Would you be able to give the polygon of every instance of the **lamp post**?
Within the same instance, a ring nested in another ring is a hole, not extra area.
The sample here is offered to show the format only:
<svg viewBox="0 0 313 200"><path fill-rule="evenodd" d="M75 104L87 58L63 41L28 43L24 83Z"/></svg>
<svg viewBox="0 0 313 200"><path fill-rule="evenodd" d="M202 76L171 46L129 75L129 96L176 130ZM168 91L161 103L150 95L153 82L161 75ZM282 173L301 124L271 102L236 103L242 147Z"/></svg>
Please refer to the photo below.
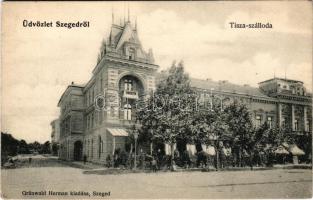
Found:
<svg viewBox="0 0 313 200"><path fill-rule="evenodd" d="M213 111L213 92L214 88L212 88L210 89L210 93L211 107L211 111Z"/></svg>
<svg viewBox="0 0 313 200"><path fill-rule="evenodd" d="M135 144L134 148L135 146L135 151L134 154L135 152L134 157L134 170L136 170L136 166L137 162L136 160L137 146L138 132L135 128L133 135L134 133Z"/></svg>
<svg viewBox="0 0 313 200"><path fill-rule="evenodd" d="M137 152L137 141L139 134L138 130L140 127L140 123L139 125L138 121L135 121L133 125L133 135L135 142L134 146L135 150L134 155L134 170L136 170L136 166L137 162L136 159L137 161L137 154L136 156Z"/></svg>

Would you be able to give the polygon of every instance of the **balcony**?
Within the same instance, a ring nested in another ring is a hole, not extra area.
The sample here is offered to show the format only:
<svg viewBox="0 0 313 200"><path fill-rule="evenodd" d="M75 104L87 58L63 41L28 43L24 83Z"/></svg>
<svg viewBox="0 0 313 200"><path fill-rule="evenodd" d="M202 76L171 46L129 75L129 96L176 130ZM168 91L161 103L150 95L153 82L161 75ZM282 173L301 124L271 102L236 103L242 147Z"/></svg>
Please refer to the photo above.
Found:
<svg viewBox="0 0 313 200"><path fill-rule="evenodd" d="M139 98L138 93L138 91L132 91L124 90L123 93L123 98L134 99L138 99Z"/></svg>

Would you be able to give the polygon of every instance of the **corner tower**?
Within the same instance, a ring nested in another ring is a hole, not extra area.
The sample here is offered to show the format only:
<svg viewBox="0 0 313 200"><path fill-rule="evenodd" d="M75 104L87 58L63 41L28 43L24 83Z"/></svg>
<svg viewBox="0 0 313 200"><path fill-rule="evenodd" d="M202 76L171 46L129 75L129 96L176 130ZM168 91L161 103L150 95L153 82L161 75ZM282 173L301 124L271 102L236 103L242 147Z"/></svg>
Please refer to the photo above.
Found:
<svg viewBox="0 0 313 200"><path fill-rule="evenodd" d="M117 149L125 149L125 144L129 129L133 125L136 118L136 103L146 98L148 94L155 89L155 75L159 66L154 63L153 53L151 49L147 52L144 50L138 37L137 28L132 26L131 22L129 20L122 25L112 24L109 37L102 42L96 65L92 72L92 77L83 90L86 104L85 119L86 123L84 145L84 152L90 161L97 162L105 162L105 157L112 154ZM97 101L98 97L103 97L102 101L103 109L97 109Z"/></svg>

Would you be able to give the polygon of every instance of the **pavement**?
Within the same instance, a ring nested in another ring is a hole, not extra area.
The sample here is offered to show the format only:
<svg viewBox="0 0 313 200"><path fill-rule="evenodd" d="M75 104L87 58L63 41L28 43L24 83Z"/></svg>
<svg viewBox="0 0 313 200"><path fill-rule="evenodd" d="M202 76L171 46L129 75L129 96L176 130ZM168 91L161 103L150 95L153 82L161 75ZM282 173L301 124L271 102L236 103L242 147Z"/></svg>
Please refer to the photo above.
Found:
<svg viewBox="0 0 313 200"><path fill-rule="evenodd" d="M194 171L180 171L176 173L165 172L147 173L109 174L103 175L99 173L103 168L94 168L90 166L92 169L72 167L56 159L42 158L33 159L33 162L28 167L24 167L13 169L1 169L1 194L4 199L8 198L21 199L44 199L48 198L53 199L87 199L94 198L98 199L113 198L133 198L133 199L146 198L216 198L311 198L312 194L312 171L307 169L285 169L281 168L265 170L227 171L212 171L208 172ZM27 195L33 192L41 192L46 192L46 195ZM55 162L52 167L48 166ZM49 196L49 191L53 192Z"/></svg>
<svg viewBox="0 0 313 200"><path fill-rule="evenodd" d="M252 170L265 170L284 169L312 169L312 165L304 163L305 164L276 164L271 167L258 166L254 166ZM65 163L74 167L86 169L95 170L108 170L108 168L103 165L89 162L84 163L80 161L69 162L65 161L64 160ZM251 170L251 168L247 166L248 167L231 167L220 169L218 170L221 171L244 171ZM178 167L176 171L178 172L187 171L204 171L204 169L200 168L189 168L187 169ZM216 171L215 167L210 167L210 171ZM161 170L164 171L169 171L167 170ZM148 171L150 170L146 170L144 171Z"/></svg>

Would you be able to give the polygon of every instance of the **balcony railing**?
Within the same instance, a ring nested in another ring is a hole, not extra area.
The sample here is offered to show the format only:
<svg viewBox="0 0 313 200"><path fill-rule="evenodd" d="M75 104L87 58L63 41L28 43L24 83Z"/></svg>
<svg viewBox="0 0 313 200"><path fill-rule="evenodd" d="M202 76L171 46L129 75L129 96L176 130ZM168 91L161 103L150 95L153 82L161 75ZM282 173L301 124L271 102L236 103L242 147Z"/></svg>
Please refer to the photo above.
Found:
<svg viewBox="0 0 313 200"><path fill-rule="evenodd" d="M138 91L132 91L124 90L123 92L123 96L124 98L133 99L138 99L139 98L138 93Z"/></svg>

